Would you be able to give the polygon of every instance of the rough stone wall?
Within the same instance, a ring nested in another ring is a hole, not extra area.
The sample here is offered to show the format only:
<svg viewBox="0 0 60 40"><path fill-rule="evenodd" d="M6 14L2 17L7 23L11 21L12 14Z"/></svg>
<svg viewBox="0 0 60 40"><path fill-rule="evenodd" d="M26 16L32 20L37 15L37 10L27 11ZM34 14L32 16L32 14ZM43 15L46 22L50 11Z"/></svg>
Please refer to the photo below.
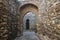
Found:
<svg viewBox="0 0 60 40"><path fill-rule="evenodd" d="M39 33L41 33L45 36L46 35L52 40L60 40L60 31L59 33L60 29L60 20L59 22L60 18L59 19L60 15L60 6L59 8L60 4L60 1L56 0L51 1L53 0L49 1L48 0L44 2L47 4L45 6L46 8L43 12L41 16L42 21L41 19L42 22L40 24L41 27L40 28L41 32ZM40 8L41 8L41 7L40 6ZM45 12L44 13L44 11L45 11Z"/></svg>
<svg viewBox="0 0 60 40"><path fill-rule="evenodd" d="M17 29L18 31L17 26L18 25L17 22L16 14L17 16L16 12L17 14L17 9L18 3L14 0L0 0L0 40L13 40L17 35Z"/></svg>
<svg viewBox="0 0 60 40"><path fill-rule="evenodd" d="M8 34L7 25L8 27L7 23L7 19L8 15L7 17L8 10L7 9L8 4L8 0L0 0L0 40L7 40L8 35L6 34Z"/></svg>
<svg viewBox="0 0 60 40"><path fill-rule="evenodd" d="M8 35L8 40L13 40L17 35L17 31L18 31L17 27L18 23L17 25L18 20L17 22L17 18L18 10L17 12L18 2L17 4L16 0L11 0L7 1L9 2L9 7L8 8L10 13L8 13L8 21L7 19L8 27L8 32L9 30Z"/></svg>

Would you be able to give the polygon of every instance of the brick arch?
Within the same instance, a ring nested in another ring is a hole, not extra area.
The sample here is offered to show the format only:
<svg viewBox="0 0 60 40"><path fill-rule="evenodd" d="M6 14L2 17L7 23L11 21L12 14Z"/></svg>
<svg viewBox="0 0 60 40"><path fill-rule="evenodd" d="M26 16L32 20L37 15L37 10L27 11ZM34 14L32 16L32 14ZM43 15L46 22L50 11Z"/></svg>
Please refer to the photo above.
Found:
<svg viewBox="0 0 60 40"><path fill-rule="evenodd" d="M21 6L19 11L20 13L20 18L19 16L20 20L19 18L20 22L19 20L21 29L22 28L23 20L23 16L24 18L25 14L27 14L27 12L31 12L35 14L36 15L36 19L38 15L38 7L36 5L32 4L26 4L22 6ZM38 20L39 19L37 19L37 20ZM22 32L22 29L21 30Z"/></svg>

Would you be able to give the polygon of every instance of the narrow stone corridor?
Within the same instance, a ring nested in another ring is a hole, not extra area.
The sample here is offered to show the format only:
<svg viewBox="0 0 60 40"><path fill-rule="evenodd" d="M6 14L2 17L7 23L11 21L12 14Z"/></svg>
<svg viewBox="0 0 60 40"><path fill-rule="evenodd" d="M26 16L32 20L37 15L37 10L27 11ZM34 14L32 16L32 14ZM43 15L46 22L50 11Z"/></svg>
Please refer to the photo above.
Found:
<svg viewBox="0 0 60 40"><path fill-rule="evenodd" d="M60 40L60 0L0 0L0 40Z"/></svg>
<svg viewBox="0 0 60 40"><path fill-rule="evenodd" d="M41 40L36 36L35 32L31 31L25 31L24 33L23 31L23 36L19 37L18 37L14 40Z"/></svg>

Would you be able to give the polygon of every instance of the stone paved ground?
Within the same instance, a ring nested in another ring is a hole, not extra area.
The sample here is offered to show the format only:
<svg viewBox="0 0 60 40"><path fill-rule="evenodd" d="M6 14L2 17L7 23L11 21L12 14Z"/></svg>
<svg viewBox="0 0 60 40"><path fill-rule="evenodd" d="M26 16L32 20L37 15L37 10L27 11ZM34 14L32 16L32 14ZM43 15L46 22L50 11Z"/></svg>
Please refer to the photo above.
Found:
<svg viewBox="0 0 60 40"><path fill-rule="evenodd" d="M35 34L35 32L31 31L25 31L27 32L23 32L23 36L19 37L18 37L14 40L39 40L39 39Z"/></svg>

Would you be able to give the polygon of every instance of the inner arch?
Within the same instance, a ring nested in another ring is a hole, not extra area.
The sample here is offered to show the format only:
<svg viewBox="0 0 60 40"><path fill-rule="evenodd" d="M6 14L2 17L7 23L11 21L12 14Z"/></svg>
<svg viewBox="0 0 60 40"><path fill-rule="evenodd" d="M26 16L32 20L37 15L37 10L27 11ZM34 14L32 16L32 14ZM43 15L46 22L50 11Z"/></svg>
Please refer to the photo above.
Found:
<svg viewBox="0 0 60 40"><path fill-rule="evenodd" d="M29 12L24 16L23 21L23 31L29 30L36 31L36 19L37 21L35 14L33 12Z"/></svg>

